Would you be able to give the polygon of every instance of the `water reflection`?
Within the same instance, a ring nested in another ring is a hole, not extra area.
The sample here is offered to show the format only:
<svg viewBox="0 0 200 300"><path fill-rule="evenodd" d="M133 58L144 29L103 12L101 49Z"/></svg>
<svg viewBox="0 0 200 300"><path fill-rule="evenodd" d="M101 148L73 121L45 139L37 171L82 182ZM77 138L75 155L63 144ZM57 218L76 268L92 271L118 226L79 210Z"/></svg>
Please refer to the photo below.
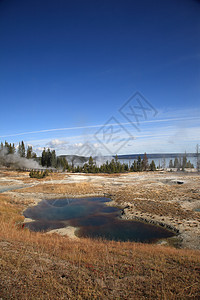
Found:
<svg viewBox="0 0 200 300"><path fill-rule="evenodd" d="M30 230L37 231L44 231L71 226L77 227L76 235L80 237L103 238L110 240L125 241L153 242L159 239L173 236L173 233L160 227L135 221L127 221L120 219L121 211L115 207L106 206L105 202L111 201L110 199L101 197L97 197L93 198L64 199L50 200L43 200L36 206L30 207L24 212L24 216L36 220L33 222L25 224Z"/></svg>

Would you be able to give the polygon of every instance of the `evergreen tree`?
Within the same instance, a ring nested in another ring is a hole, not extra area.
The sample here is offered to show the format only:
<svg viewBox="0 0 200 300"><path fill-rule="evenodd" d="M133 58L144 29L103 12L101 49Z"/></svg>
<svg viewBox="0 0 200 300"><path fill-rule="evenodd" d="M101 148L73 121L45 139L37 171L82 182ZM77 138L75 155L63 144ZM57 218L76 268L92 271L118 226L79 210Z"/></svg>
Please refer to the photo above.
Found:
<svg viewBox="0 0 200 300"><path fill-rule="evenodd" d="M186 167L187 163L187 158L186 151L184 157L183 155L182 166L182 167L183 172Z"/></svg>
<svg viewBox="0 0 200 300"><path fill-rule="evenodd" d="M169 161L169 168L173 168L174 167L172 159Z"/></svg>
<svg viewBox="0 0 200 300"><path fill-rule="evenodd" d="M63 171L64 171L69 168L68 163L65 157L63 157L62 161L62 165Z"/></svg>
<svg viewBox="0 0 200 300"><path fill-rule="evenodd" d="M49 148L48 147L46 154L46 165L47 167L51 167L51 164L52 154Z"/></svg>
<svg viewBox="0 0 200 300"><path fill-rule="evenodd" d="M74 168L75 156L72 156L71 159L71 164L72 170Z"/></svg>
<svg viewBox="0 0 200 300"><path fill-rule="evenodd" d="M115 159L115 163L117 166L118 161L118 157L116 153Z"/></svg>
<svg viewBox="0 0 200 300"><path fill-rule="evenodd" d="M122 164L123 168L124 166L124 171L128 172L129 171L129 167L127 163ZM122 172L122 171L121 170L121 172Z"/></svg>
<svg viewBox="0 0 200 300"><path fill-rule="evenodd" d="M139 155L137 162L137 171L141 172L142 170L142 163L141 158Z"/></svg>
<svg viewBox="0 0 200 300"><path fill-rule="evenodd" d="M26 157L27 159L31 159L32 157L32 146L28 146L27 151Z"/></svg>
<svg viewBox="0 0 200 300"><path fill-rule="evenodd" d="M115 173L116 171L115 165L115 161L116 160L112 159L109 165L109 169L108 167L109 173Z"/></svg>
<svg viewBox="0 0 200 300"><path fill-rule="evenodd" d="M124 173L125 169L125 165L123 164L121 164L120 172L123 173Z"/></svg>
<svg viewBox="0 0 200 300"><path fill-rule="evenodd" d="M120 163L117 155L116 153L115 160L115 172L118 173L121 171L121 163Z"/></svg>
<svg viewBox="0 0 200 300"><path fill-rule="evenodd" d="M36 153L34 152L32 152L32 159L36 159L37 157Z"/></svg>
<svg viewBox="0 0 200 300"><path fill-rule="evenodd" d="M137 163L135 159L131 167L131 171L136 172L137 172Z"/></svg>
<svg viewBox="0 0 200 300"><path fill-rule="evenodd" d="M42 166L46 166L47 164L47 160L46 149L44 148L42 152L41 162Z"/></svg>
<svg viewBox="0 0 200 300"><path fill-rule="evenodd" d="M89 173L93 172L94 168L94 162L92 156L89 157L88 166L88 172L91 172Z"/></svg>
<svg viewBox="0 0 200 300"><path fill-rule="evenodd" d="M179 166L178 158L176 157L175 156L174 163L174 168L178 168Z"/></svg>
<svg viewBox="0 0 200 300"><path fill-rule="evenodd" d="M179 171L182 165L182 160L180 154L179 157L179 161L178 165L178 169Z"/></svg>
<svg viewBox="0 0 200 300"><path fill-rule="evenodd" d="M26 152L24 143L22 140L21 145L21 157L25 157L25 152Z"/></svg>
<svg viewBox="0 0 200 300"><path fill-rule="evenodd" d="M88 173L88 165L89 164L85 163L83 168L83 172L86 173Z"/></svg>
<svg viewBox="0 0 200 300"><path fill-rule="evenodd" d="M186 164L186 168L194 168L194 166L190 161L190 159Z"/></svg>
<svg viewBox="0 0 200 300"><path fill-rule="evenodd" d="M55 150L52 150L51 155L51 159L50 163L51 167L56 168L57 167L57 163L56 154Z"/></svg>
<svg viewBox="0 0 200 300"><path fill-rule="evenodd" d="M9 145L7 141L5 141L4 145L4 149L6 149L7 153L5 154L9 154Z"/></svg>
<svg viewBox="0 0 200 300"><path fill-rule="evenodd" d="M150 164L150 171L155 171L156 170L156 166L154 160L152 160L152 162Z"/></svg>
<svg viewBox="0 0 200 300"><path fill-rule="evenodd" d="M18 153L21 158L22 154L22 150L21 143L19 141L18 152Z"/></svg>
<svg viewBox="0 0 200 300"><path fill-rule="evenodd" d="M7 154L14 154L15 152L15 148L14 143L12 146L11 142L8 146L7 144L7 150L8 150Z"/></svg>
<svg viewBox="0 0 200 300"><path fill-rule="evenodd" d="M13 153L17 152L16 151L16 149L14 144L13 142L12 149Z"/></svg>

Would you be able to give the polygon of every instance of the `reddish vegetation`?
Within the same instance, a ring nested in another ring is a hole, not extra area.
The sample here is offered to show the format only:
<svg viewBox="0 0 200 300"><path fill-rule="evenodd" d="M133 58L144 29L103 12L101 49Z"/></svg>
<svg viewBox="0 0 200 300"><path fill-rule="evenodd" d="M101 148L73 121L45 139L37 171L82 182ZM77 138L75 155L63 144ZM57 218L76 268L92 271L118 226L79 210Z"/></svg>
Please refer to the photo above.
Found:
<svg viewBox="0 0 200 300"><path fill-rule="evenodd" d="M19 214L23 206L9 201L9 197L0 195L0 224L1 228L0 235L0 297L4 299L147 299L184 299L188 298L197 299L200 293L199 283L200 279L200 252L191 250L178 250L173 248L156 245L99 241L94 241L87 239L75 241L56 235L51 236L39 233L34 233L22 228L20 220L24 219Z"/></svg>

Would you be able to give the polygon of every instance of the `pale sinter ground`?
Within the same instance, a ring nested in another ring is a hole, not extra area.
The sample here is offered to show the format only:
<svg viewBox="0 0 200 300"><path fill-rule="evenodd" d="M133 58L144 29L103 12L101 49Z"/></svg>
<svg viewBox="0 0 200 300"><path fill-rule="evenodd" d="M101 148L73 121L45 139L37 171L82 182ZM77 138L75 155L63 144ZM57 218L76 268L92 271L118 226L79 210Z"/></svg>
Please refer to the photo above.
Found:
<svg viewBox="0 0 200 300"><path fill-rule="evenodd" d="M43 199L51 199L69 197L94 196L100 196L109 195L112 200L108 205L118 206L123 209L122 219L134 219L161 225L179 232L178 237L179 244L183 248L200 249L200 213L194 210L200 207L200 175L196 173L147 172L137 173L115 174L111 175L103 174L80 174L58 173L52 174L42 180L30 179L28 173L9 172L1 171L0 176L0 188L11 187L21 187L23 188L4 192L15 202L22 202L26 207L29 205L35 205ZM68 234L71 238L75 237L74 232L75 228L67 228L54 231L63 234Z"/></svg>

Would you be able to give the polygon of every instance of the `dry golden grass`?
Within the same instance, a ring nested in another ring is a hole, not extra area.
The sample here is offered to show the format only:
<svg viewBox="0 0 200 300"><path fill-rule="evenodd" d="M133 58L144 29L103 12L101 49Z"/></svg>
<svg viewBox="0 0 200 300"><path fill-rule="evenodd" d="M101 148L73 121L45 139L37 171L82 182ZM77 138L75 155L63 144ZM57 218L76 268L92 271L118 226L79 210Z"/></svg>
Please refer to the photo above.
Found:
<svg viewBox="0 0 200 300"><path fill-rule="evenodd" d="M30 172L16 171L10 171L12 170L6 171L2 171L1 169L0 174L5 178L19 180L23 181L24 183L41 182L49 180L62 180L68 176L66 173L49 173L48 177L43 178L39 179L34 178L30 178L29 175ZM3 182L1 182L1 185L3 185ZM8 185L8 182L6 182L6 185Z"/></svg>
<svg viewBox="0 0 200 300"><path fill-rule="evenodd" d="M121 190L114 192L113 198L118 204L123 206L124 202L129 202L133 204L138 211L145 213L149 213L153 215L167 216L176 218L177 216L181 219L193 219L200 220L199 214L191 210L187 210L182 208L178 201L186 199L191 199L195 198L195 200L200 199L200 195L199 191L193 190L185 186L163 186L159 187L153 186L153 187L146 185L135 185L131 186L124 188L122 186Z"/></svg>
<svg viewBox="0 0 200 300"><path fill-rule="evenodd" d="M29 173L25 173L24 174L29 176L23 178L22 181L25 183L40 182L42 182L54 180L62 180L68 176L64 173L49 173L47 177L41 178L42 179L30 178L29 175Z"/></svg>
<svg viewBox="0 0 200 300"><path fill-rule="evenodd" d="M17 204L12 200L11 200L9 196L1 194L0 195L0 220L5 221L11 221L15 223L17 222L21 222L25 219L24 218L21 214L21 213L23 209L24 208L22 204Z"/></svg>
<svg viewBox="0 0 200 300"><path fill-rule="evenodd" d="M58 183L54 184L53 182L49 184L45 184L37 185L32 187L24 188L19 190L15 190L15 192L22 193L41 193L50 194L54 193L59 194L63 194L67 193L68 194L79 195L86 194L90 194L95 192L95 189L93 185L87 182L80 183L56 184Z"/></svg>
<svg viewBox="0 0 200 300"><path fill-rule="evenodd" d="M88 239L82 239L77 242L61 236L30 232L16 224L23 206L16 203L12 203L9 198L1 195L0 200L0 259L0 298L5 299L190 299L199 299L200 291L199 281L200 277L200 251L186 250L178 250L173 248L154 245L101 241L96 241Z"/></svg>
<svg viewBox="0 0 200 300"><path fill-rule="evenodd" d="M159 201L155 201L149 200L148 201L144 200L134 200L134 205L139 212L149 213L153 215L157 215L175 217L179 217L179 219L189 219L193 218L193 219L197 218L198 219L199 218L198 213L191 211L187 211L181 208L180 204L176 203L160 203Z"/></svg>

